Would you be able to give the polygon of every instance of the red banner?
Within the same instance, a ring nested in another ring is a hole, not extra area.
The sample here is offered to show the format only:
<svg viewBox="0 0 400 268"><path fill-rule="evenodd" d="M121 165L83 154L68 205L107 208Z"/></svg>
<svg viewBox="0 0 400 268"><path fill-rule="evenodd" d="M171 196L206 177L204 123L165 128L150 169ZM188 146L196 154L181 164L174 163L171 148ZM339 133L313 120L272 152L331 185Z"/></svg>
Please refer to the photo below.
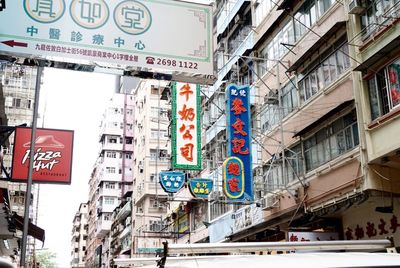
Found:
<svg viewBox="0 0 400 268"><path fill-rule="evenodd" d="M46 129L38 128L36 132L32 178L33 182L71 184L72 157L73 153L73 140L74 132L70 130L64 130ZM15 182L26 182L28 177L28 171L30 155L31 137L32 128L17 127L15 131L12 165L11 180Z"/></svg>

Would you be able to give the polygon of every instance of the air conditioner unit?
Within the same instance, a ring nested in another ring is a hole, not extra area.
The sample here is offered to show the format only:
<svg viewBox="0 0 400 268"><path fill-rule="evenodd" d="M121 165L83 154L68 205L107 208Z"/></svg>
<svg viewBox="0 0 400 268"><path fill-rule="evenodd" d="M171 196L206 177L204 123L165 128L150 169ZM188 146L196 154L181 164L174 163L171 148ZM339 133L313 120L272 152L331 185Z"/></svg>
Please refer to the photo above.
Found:
<svg viewBox="0 0 400 268"><path fill-rule="evenodd" d="M261 198L262 208L262 209L267 210L271 210L271 209L279 207L279 197L276 195L269 195L262 199Z"/></svg>
<svg viewBox="0 0 400 268"><path fill-rule="evenodd" d="M365 13L366 9L365 5L365 1L363 0L353 0L349 2L349 14L354 14L361 15Z"/></svg>
<svg viewBox="0 0 400 268"><path fill-rule="evenodd" d="M276 90L270 90L264 97L264 103L269 104L277 104L278 102L278 91Z"/></svg>

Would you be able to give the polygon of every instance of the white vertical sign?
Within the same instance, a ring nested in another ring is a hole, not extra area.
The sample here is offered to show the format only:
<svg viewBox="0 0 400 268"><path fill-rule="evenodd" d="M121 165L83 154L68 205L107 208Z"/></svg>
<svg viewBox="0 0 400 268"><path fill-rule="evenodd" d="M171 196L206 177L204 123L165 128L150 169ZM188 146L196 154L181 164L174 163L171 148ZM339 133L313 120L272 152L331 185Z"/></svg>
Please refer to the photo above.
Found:
<svg viewBox="0 0 400 268"><path fill-rule="evenodd" d="M200 89L199 85L187 83L174 82L172 86L172 161L173 159L172 167L177 169L200 170L201 168L201 148L200 144L201 139L200 118Z"/></svg>

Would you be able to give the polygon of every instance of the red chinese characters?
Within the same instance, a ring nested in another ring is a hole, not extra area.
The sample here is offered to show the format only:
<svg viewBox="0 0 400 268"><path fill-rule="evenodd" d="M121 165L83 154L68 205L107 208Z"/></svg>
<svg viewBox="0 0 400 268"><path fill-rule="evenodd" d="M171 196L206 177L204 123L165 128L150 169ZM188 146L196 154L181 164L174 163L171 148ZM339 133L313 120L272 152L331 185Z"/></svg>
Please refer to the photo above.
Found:
<svg viewBox="0 0 400 268"><path fill-rule="evenodd" d="M177 107L178 111L178 118L180 123L179 130L182 140L189 141L179 148L181 156L188 161L191 162L194 160L194 151L193 153L194 147L193 138L194 132L196 128L196 124L194 122L196 118L196 110L192 102L190 102L191 98L196 98L196 96L191 88L190 84L186 83L178 89L179 91L178 95L182 97L183 104L179 107Z"/></svg>
<svg viewBox="0 0 400 268"><path fill-rule="evenodd" d="M346 228L345 235L346 239L350 240L354 239L359 240L365 238L372 238L378 236L385 236L391 233L396 233L400 224L396 216L393 214L389 221L382 218L379 219L379 223L375 224L375 223L368 220L364 226L359 224L357 224L354 230L349 227Z"/></svg>
<svg viewBox="0 0 400 268"><path fill-rule="evenodd" d="M247 136L247 132L242 129L246 126L244 122L238 117L236 117L236 119L235 123L231 124L232 129L233 127L233 132L235 135L234 139L231 141L232 145L232 152L236 154L240 154L242 155L249 154L249 151L244 138L243 137ZM247 110L244 106L243 101L239 98L237 97L232 100L231 112L232 110L234 115L240 115L243 113L247 112Z"/></svg>
<svg viewBox="0 0 400 268"><path fill-rule="evenodd" d="M233 162L229 162L228 167L228 174L233 174L231 175L239 176L240 174L240 167L238 163Z"/></svg>

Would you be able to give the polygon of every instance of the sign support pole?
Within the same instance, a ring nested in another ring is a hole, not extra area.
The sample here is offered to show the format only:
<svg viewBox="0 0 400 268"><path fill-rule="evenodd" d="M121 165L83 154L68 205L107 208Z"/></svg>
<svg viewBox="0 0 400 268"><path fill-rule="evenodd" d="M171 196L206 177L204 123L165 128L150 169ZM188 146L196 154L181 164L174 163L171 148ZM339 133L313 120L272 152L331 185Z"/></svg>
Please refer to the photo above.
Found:
<svg viewBox="0 0 400 268"><path fill-rule="evenodd" d="M25 196L24 224L23 226L22 243L20 266L21 268L25 268L26 262L26 257L27 241L29 222L29 210L31 198L32 184L32 176L33 170L34 154L36 135L38 113L39 99L40 90L41 82L41 78L44 67L44 62L39 59L37 67L36 82L35 89L34 110L32 122L31 140L30 147L29 167L28 172L27 186Z"/></svg>

